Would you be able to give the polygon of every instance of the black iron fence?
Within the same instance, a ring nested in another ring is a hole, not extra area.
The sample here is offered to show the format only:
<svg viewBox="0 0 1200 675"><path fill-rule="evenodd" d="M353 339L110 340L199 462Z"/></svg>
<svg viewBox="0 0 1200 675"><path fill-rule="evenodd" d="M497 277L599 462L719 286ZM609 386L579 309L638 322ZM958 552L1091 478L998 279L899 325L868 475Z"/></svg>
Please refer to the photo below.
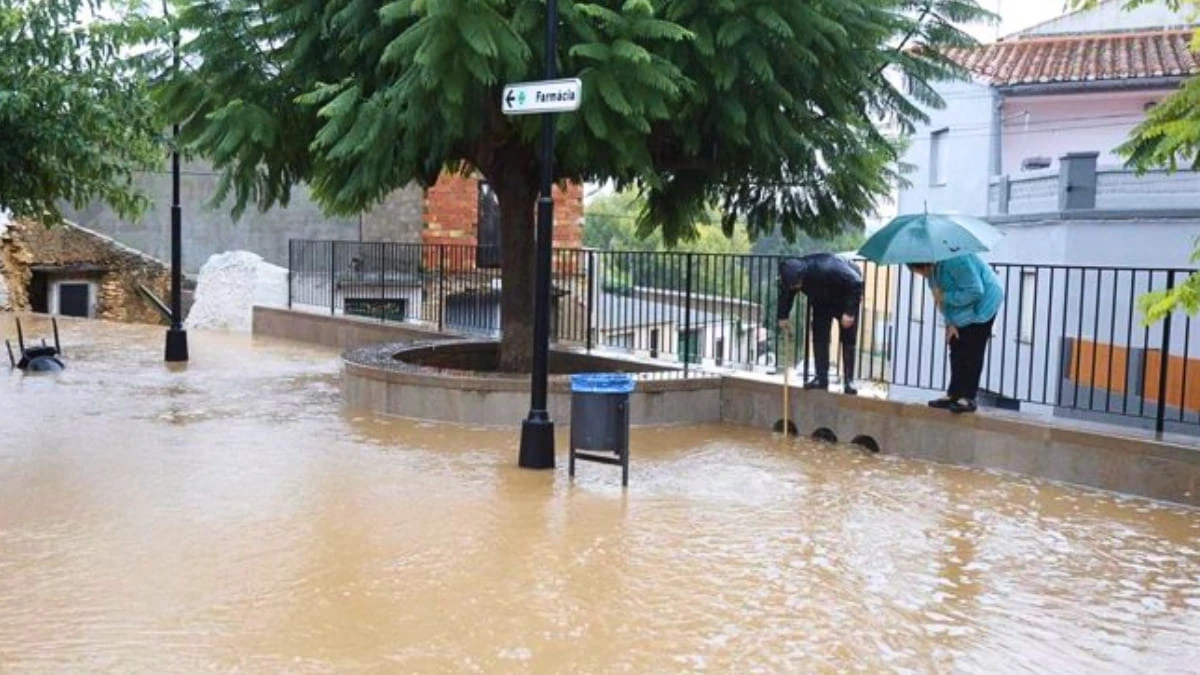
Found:
<svg viewBox="0 0 1200 675"><path fill-rule="evenodd" d="M1144 325L1136 302L1145 292L1180 284L1190 270L993 263L1005 289L1005 300L994 326L982 380L983 403L1167 430L1200 432L1200 383L1189 386L1187 375L1200 351L1188 315L1179 313L1153 325ZM704 367L773 372L784 362L796 365L805 380L815 374L807 314L802 293L792 314L797 339L788 342L776 329L778 256L559 249L554 252L551 339L591 350L614 350ZM485 247L372 242L292 240L289 247L289 307L415 324L446 332L495 337L500 333L502 275ZM922 397L945 389L950 372L944 325L924 281L902 266L882 266L858 259L866 285L852 349L843 352L833 325L829 381L842 381L844 352L854 354L856 380L886 387L892 397Z"/></svg>

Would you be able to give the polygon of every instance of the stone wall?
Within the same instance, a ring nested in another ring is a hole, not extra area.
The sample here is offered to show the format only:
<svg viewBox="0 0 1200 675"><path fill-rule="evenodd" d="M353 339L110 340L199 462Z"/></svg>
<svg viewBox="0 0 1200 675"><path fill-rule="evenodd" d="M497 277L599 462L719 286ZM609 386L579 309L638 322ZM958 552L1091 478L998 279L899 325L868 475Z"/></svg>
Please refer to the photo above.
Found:
<svg viewBox="0 0 1200 675"><path fill-rule="evenodd" d="M20 232L19 225L10 221L0 228L0 276L4 281L7 292L7 302L0 309L12 311L26 310L29 306L28 290L31 273L29 266L32 260L28 249L22 245L18 239Z"/></svg>
<svg viewBox="0 0 1200 675"><path fill-rule="evenodd" d="M169 300L169 269L167 265L102 235L70 223L50 228L32 222L12 222L0 236L0 273L7 282L10 309L31 312L30 285L37 269L51 278L75 278L86 279L96 284L95 303L95 318L121 322L162 324L166 322L153 304L140 293L139 285L144 286L165 302Z"/></svg>

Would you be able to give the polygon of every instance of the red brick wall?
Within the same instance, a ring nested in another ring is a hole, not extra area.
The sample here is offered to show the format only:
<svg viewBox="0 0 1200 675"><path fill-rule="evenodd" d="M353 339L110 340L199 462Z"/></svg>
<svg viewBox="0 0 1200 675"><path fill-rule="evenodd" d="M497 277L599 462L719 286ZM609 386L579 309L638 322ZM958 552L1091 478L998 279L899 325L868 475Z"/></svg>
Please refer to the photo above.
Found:
<svg viewBox="0 0 1200 675"><path fill-rule="evenodd" d="M442 174L436 185L426 191L424 211L425 228L422 232L422 242L426 244L440 244L466 246L475 246L477 242L478 179L454 174ZM576 248L582 245L583 187L579 184L572 184L564 191L556 186L553 192L555 202L553 244L555 248ZM474 265L474 252L467 254L459 254L450 256L468 265ZM426 264L436 264L436 251L430 248L426 253Z"/></svg>
<svg viewBox="0 0 1200 675"><path fill-rule="evenodd" d="M425 228L422 233L422 242L426 244L476 245L477 198L477 180L454 174L443 174L434 186L428 189L425 194L424 215Z"/></svg>

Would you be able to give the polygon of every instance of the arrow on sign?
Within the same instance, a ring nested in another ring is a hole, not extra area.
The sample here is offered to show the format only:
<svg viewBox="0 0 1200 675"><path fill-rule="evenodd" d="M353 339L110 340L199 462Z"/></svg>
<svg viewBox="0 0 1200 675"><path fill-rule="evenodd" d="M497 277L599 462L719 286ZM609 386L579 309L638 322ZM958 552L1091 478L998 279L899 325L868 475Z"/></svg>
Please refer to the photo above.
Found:
<svg viewBox="0 0 1200 675"><path fill-rule="evenodd" d="M517 115L543 113L566 112L577 110L580 106L582 91L582 83L577 77L567 79L538 81L512 84L505 86L502 94L503 112L508 115Z"/></svg>

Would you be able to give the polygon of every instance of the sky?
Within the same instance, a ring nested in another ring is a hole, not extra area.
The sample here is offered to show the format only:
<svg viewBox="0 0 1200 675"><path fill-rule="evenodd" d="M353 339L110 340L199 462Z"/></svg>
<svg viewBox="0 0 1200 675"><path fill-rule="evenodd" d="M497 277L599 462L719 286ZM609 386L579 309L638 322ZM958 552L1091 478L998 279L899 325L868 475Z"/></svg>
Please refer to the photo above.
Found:
<svg viewBox="0 0 1200 675"><path fill-rule="evenodd" d="M977 0L983 8L1000 15L1002 20L998 27L981 24L967 27L967 32L982 42L991 42L1001 37L1068 12L1065 0Z"/></svg>

